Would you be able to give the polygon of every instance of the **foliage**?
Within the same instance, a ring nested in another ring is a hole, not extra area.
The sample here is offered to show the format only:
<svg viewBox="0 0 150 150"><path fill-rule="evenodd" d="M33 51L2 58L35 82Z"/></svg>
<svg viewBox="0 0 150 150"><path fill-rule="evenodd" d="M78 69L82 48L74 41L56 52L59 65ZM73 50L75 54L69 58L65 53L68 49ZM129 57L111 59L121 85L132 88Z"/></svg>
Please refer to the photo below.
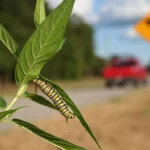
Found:
<svg viewBox="0 0 150 150"><path fill-rule="evenodd" d="M89 25L82 22L79 17L75 17L78 22L76 25L73 21L69 23L65 36L67 37L67 41L66 42L62 48L62 51L56 55L55 59L50 61L44 68L42 72L44 74L48 77L55 79L55 78L64 79L74 79L81 78L90 74L90 71L92 71L92 62L95 58L93 50L93 40L92 42L93 36L93 30Z"/></svg>
<svg viewBox="0 0 150 150"><path fill-rule="evenodd" d="M66 0L66 1L57 7L44 21L31 36L23 48L23 49L19 57L18 62L16 68L16 72L20 85L23 85L29 82L34 78L38 76L40 72L43 67L57 52L61 43L68 19L72 9L73 2L72 1L74 0Z"/></svg>
<svg viewBox="0 0 150 150"><path fill-rule="evenodd" d="M22 95L27 98L28 98L34 102L35 102L44 106L57 110L55 106L53 104L43 97L39 95L31 93L26 92Z"/></svg>
<svg viewBox="0 0 150 150"><path fill-rule="evenodd" d="M9 118L16 112L20 109L25 108L23 107L19 107L19 108L11 110L7 110L7 111L0 112L0 122L4 120L6 116L8 120L8 118ZM0 98L0 100L1 100L1 99Z"/></svg>
<svg viewBox="0 0 150 150"><path fill-rule="evenodd" d="M48 62L44 68L43 68L42 72L46 77L54 79L74 79L81 78L87 76L94 75L92 61L96 61L96 57L94 56L93 37L93 30L91 26L83 22L81 18L73 15L67 27L67 30L65 34L66 38L68 39L62 48L63 50L57 54L55 58ZM37 5L36 8L39 12L38 14L34 9L36 0L32 0L32 2L29 0L13 0L13 2L9 0L0 0L0 14L1 22L3 22L4 27L7 28L10 33L14 38L17 42L20 47L16 55L20 55L19 54L24 44L27 40L34 30L34 21L37 27L37 22L39 19L41 23L47 12L51 11L45 5L46 9L46 13L43 12L44 6L40 9ZM11 57L11 55L7 52L5 47L0 43L0 49L1 53L0 58L0 78L4 78L1 80L5 82L14 78L13 74L15 66L15 59ZM9 58L9 63L5 61L5 57ZM35 14L35 18L33 23L33 14ZM41 11L41 16L38 15ZM72 53L69 52L71 48ZM40 3L39 0L37 4ZM69 55L68 57L68 53L70 53Z"/></svg>
<svg viewBox="0 0 150 150"><path fill-rule="evenodd" d="M99 144L96 139L90 128L86 122L82 115L77 107L68 95L61 87L52 81L43 77L44 76L40 76L42 80L43 79L44 80L53 86L61 95L65 101L66 103L71 109L79 120L84 127L94 140L97 144L100 148Z"/></svg>
<svg viewBox="0 0 150 150"><path fill-rule="evenodd" d="M3 98L1 96L0 99L0 110L5 108L7 105L7 104Z"/></svg>
<svg viewBox="0 0 150 150"><path fill-rule="evenodd" d="M99 57L94 56L96 57L95 58L92 62L92 72L94 76L100 76L101 75L102 77L102 71L104 68L106 64L107 62L108 64L108 61Z"/></svg>
<svg viewBox="0 0 150 150"><path fill-rule="evenodd" d="M53 109L59 110L47 100L41 96L34 94L30 93L26 93L26 89L27 89L30 82L35 78L40 77L42 81L46 81L57 90L62 97L66 103L76 116L94 140L100 149L101 149L99 144L91 130L77 107L62 88L51 80L47 79L40 75L41 70L47 62L55 56L60 50L64 42L63 36L71 13L75 0L65 0L51 13L46 17L45 14L44 0L37 0L34 19L37 28L24 45L21 52L19 53L18 45L6 29L0 24L0 38L1 40L15 57L17 60L16 70L15 74L16 78L16 82L19 87L15 97L12 101L7 107L4 99L0 97L0 108L2 109L7 108L2 112L0 112L0 121L1 123L5 122L9 122L20 126L28 131L32 132L53 145L59 149L68 150L84 150L84 148L75 145L71 143L59 138L47 133L46 132L27 122L18 119L8 120L14 113L23 107L18 108L13 110L11 110L12 107L17 101L21 96L25 96L35 102ZM73 47L76 47L77 43L73 43Z"/></svg>
<svg viewBox="0 0 150 150"><path fill-rule="evenodd" d="M37 135L53 145L64 150L85 150L84 148L77 146L64 140L49 134L40 129L33 125L27 122L17 119L13 119L12 122L22 127L28 131L29 131Z"/></svg>
<svg viewBox="0 0 150 150"><path fill-rule="evenodd" d="M14 38L17 42L20 47L18 53L20 53L21 48L27 40L35 28L35 26L33 22L33 16L36 0L31 0L33 1L27 0L12 0L14 1L6 0L0 0L0 15L1 23L3 23L3 25L9 32L11 36L12 34ZM0 54L1 52L0 59L0 77L4 83L4 84L8 82L9 81L14 81L14 72L16 60L12 56L7 50L4 45L0 43ZM6 58L10 61L6 61L5 59Z"/></svg>

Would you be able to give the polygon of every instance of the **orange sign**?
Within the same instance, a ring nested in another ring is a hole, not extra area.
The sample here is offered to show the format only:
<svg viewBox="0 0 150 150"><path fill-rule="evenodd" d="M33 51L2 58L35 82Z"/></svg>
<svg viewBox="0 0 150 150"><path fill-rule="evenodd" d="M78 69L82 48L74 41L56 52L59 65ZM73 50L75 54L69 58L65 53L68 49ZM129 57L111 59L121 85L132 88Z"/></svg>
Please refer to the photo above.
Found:
<svg viewBox="0 0 150 150"><path fill-rule="evenodd" d="M150 13L147 15L136 24L135 28L136 30L142 38L143 38L147 41L150 42Z"/></svg>

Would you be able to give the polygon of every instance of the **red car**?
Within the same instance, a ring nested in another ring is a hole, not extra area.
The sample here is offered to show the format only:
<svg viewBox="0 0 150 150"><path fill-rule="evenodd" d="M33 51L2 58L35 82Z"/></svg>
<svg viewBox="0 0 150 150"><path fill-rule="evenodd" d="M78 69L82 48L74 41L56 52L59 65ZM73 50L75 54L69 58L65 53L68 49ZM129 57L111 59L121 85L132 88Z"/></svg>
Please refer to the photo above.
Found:
<svg viewBox="0 0 150 150"><path fill-rule="evenodd" d="M110 87L116 84L123 85L127 83L132 83L134 85L138 85L140 83L146 83L147 81L147 73L146 69L142 66L138 60L134 58L125 58L127 59L120 58L116 58L112 60L111 65L106 67L103 71L103 76L106 80L106 85Z"/></svg>

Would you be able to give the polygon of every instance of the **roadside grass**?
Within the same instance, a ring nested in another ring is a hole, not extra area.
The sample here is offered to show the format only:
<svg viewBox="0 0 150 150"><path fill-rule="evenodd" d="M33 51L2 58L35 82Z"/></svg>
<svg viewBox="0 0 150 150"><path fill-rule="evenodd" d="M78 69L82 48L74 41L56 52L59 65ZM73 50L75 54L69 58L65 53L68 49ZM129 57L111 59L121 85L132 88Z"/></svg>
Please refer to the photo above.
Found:
<svg viewBox="0 0 150 150"><path fill-rule="evenodd" d="M96 104L82 109L82 113L96 135L103 149L104 150L150 150L150 88L141 88L136 90L132 93L123 97L119 97L114 99L110 102L105 104ZM75 143L76 144L83 146L89 150L98 150L95 144L80 124L76 119L70 120L68 124L65 123L65 119L60 115L53 118L54 119L41 120L35 123L37 126L47 131L60 137ZM0 150L30 150L34 149L41 150L56 150L55 148L43 141L42 141L37 137L17 127L7 135L3 134L0 135Z"/></svg>
<svg viewBox="0 0 150 150"><path fill-rule="evenodd" d="M62 87L66 89L73 88L95 88L99 87L98 88L103 86L104 85L104 81L103 78L99 77L100 78L96 78L92 77L94 78L86 78L75 80L56 80L55 82ZM6 96L14 94L17 90L18 87L14 84L7 84L5 85L0 85L0 95L2 96ZM32 84L30 85L28 90L30 91L34 91L34 87L36 87Z"/></svg>
<svg viewBox="0 0 150 150"><path fill-rule="evenodd" d="M65 88L89 88L102 87L104 84L104 79L101 77L97 78L95 77L91 78L93 77L89 78L85 78L76 80L65 81L63 80L58 80L56 81L57 83Z"/></svg>

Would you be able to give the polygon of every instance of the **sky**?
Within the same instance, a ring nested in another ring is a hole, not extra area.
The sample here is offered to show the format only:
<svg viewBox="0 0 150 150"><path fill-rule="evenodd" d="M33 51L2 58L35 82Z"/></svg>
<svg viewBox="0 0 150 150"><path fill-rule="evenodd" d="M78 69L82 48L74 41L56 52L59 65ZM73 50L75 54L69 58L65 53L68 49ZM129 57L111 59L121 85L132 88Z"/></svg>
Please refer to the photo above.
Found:
<svg viewBox="0 0 150 150"><path fill-rule="evenodd" d="M136 57L140 60L142 64L146 64L150 63L150 43L147 42L141 38L134 28L135 24L142 18L149 13L150 13L150 0L76 0L73 12L74 13L80 16L86 22L92 25L92 26L94 30L94 38L95 52L98 56L102 56L106 58L108 58L114 55L127 56L132 56ZM50 6L53 8L57 7L57 5L63 0L47 0Z"/></svg>

